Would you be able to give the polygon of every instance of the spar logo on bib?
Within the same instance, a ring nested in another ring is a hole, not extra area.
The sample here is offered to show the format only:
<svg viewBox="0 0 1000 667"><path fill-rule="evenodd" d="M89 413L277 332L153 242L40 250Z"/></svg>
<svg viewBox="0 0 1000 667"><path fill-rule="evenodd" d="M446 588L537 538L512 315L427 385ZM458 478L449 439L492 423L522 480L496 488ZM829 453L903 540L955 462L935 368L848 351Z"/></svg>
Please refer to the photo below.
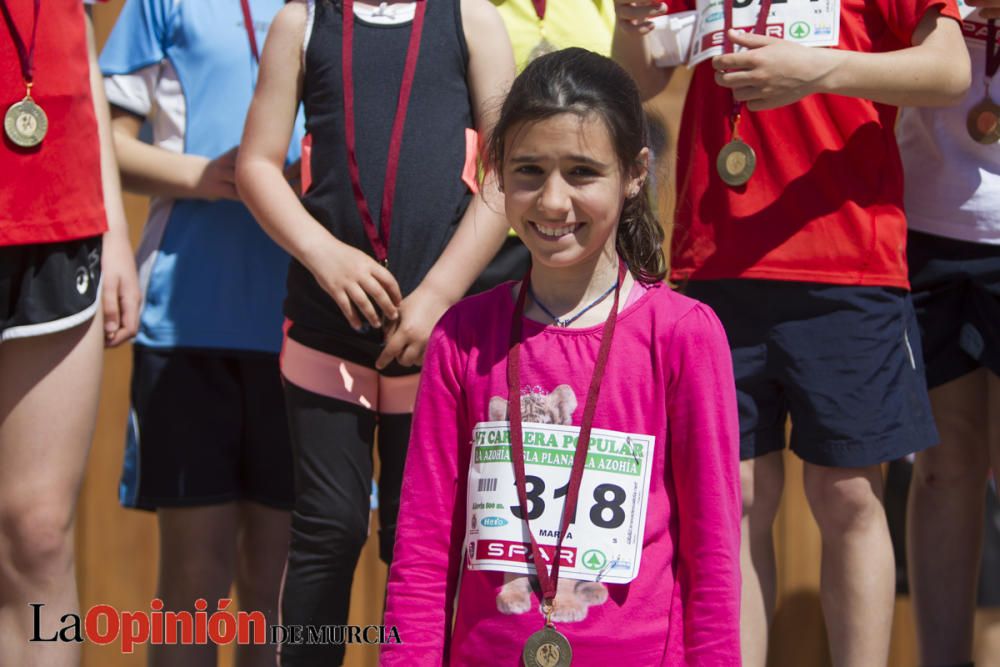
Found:
<svg viewBox="0 0 1000 667"><path fill-rule="evenodd" d="M596 549L592 549L585 552L581 558L581 562L583 566L591 570L600 571L604 569L607 563L607 558L602 551Z"/></svg>
<svg viewBox="0 0 1000 667"><path fill-rule="evenodd" d="M807 38L811 31L809 24L803 21L799 21L792 24L789 29L789 34L793 39L800 40Z"/></svg>

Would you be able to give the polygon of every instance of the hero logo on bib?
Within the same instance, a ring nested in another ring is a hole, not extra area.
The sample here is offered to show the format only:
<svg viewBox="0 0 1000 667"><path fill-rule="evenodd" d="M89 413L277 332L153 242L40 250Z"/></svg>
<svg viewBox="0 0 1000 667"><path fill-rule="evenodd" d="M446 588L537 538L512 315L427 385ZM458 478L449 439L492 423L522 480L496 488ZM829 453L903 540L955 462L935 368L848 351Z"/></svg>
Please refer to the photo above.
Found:
<svg viewBox="0 0 1000 667"><path fill-rule="evenodd" d="M764 35L788 40L808 47L823 47L836 46L839 42L840 14L840 0L772 0L770 15L765 23ZM697 0L697 18L688 65L692 67L703 61L723 53L725 19L724 2L733 2L733 26L738 30L753 31L761 5L760 0Z"/></svg>

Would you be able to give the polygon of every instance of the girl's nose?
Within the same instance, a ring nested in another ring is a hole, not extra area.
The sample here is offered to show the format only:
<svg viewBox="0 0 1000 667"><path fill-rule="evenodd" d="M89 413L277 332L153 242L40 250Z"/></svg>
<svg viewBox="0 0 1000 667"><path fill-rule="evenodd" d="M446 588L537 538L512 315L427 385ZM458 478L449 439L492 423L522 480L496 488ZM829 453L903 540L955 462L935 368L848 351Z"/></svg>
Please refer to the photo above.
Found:
<svg viewBox="0 0 1000 667"><path fill-rule="evenodd" d="M537 207L540 212L552 217L563 217L571 208L570 188L558 171L553 171L546 180L539 193Z"/></svg>

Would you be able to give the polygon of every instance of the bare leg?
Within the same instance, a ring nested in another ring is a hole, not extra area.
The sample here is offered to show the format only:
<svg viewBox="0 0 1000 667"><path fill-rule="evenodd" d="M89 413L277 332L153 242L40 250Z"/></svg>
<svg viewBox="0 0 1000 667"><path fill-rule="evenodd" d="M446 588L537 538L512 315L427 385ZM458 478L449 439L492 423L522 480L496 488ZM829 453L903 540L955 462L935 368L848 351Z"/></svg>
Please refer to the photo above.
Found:
<svg viewBox="0 0 1000 667"><path fill-rule="evenodd" d="M776 572L773 536L773 526L780 502L784 481L782 452L775 452L758 458L741 462L740 466L743 503L743 513L741 525L741 568L742 574L741 641L742 664L746 667L762 667L766 664L768 634L776 603Z"/></svg>
<svg viewBox="0 0 1000 667"><path fill-rule="evenodd" d="M804 469L804 486L811 510L818 523L822 539L821 598L833 665L837 667L886 665L888 659L894 602L895 573L893 551L882 501L883 483L880 465L863 468L832 468L806 463Z"/></svg>
<svg viewBox="0 0 1000 667"><path fill-rule="evenodd" d="M985 370L981 369L934 389L930 393L934 415L941 438L941 444L917 454L908 504L907 537L908 566L922 663L929 665L960 664L971 660L976 586L981 552L984 503L988 464L987 433L987 379Z"/></svg>
<svg viewBox="0 0 1000 667"><path fill-rule="evenodd" d="M0 664L24 667L64 667L80 663L79 643L28 643L34 632L32 603L44 603L40 637L53 637L63 614L80 612L75 578L73 534L76 502L95 425L102 360L102 327L100 315L88 323L60 333L0 343Z"/></svg>
<svg viewBox="0 0 1000 667"><path fill-rule="evenodd" d="M239 525L239 508L236 502L212 506L161 509L157 511L160 537L160 563L157 596L163 600L165 611L193 611L196 598L205 598L210 615L215 609L219 599L228 598L235 571L237 533ZM205 645L150 645L149 655L149 667L216 667L217 646L210 642Z"/></svg>
<svg viewBox="0 0 1000 667"><path fill-rule="evenodd" d="M980 608L977 613L975 659L975 667L1000 667L1000 608L994 607L992 608Z"/></svg>
<svg viewBox="0 0 1000 667"><path fill-rule="evenodd" d="M240 607L244 611L263 611L269 625L278 623L279 592L288 550L290 531L290 512L271 508L252 502L240 503L241 520L237 566L237 591ZM236 646L236 664L240 667L274 667L276 663L276 646L247 644Z"/></svg>

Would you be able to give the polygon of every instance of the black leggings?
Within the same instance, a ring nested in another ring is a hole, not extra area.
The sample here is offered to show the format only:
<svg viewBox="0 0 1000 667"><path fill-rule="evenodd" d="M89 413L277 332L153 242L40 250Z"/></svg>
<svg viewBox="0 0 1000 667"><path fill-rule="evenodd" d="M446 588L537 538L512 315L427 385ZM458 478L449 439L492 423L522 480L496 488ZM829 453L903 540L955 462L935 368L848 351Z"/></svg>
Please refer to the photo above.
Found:
<svg viewBox="0 0 1000 667"><path fill-rule="evenodd" d="M295 503L292 515L289 555L281 605L283 625L343 625L347 623L353 574L369 530L371 480L373 475L372 451L378 426L378 448L381 466L378 482L379 516L379 554L384 563L391 564L404 465L412 414L376 414L360 406L307 391L285 381L285 392L294 462ZM343 664L344 645L282 645L280 663L284 667Z"/></svg>

